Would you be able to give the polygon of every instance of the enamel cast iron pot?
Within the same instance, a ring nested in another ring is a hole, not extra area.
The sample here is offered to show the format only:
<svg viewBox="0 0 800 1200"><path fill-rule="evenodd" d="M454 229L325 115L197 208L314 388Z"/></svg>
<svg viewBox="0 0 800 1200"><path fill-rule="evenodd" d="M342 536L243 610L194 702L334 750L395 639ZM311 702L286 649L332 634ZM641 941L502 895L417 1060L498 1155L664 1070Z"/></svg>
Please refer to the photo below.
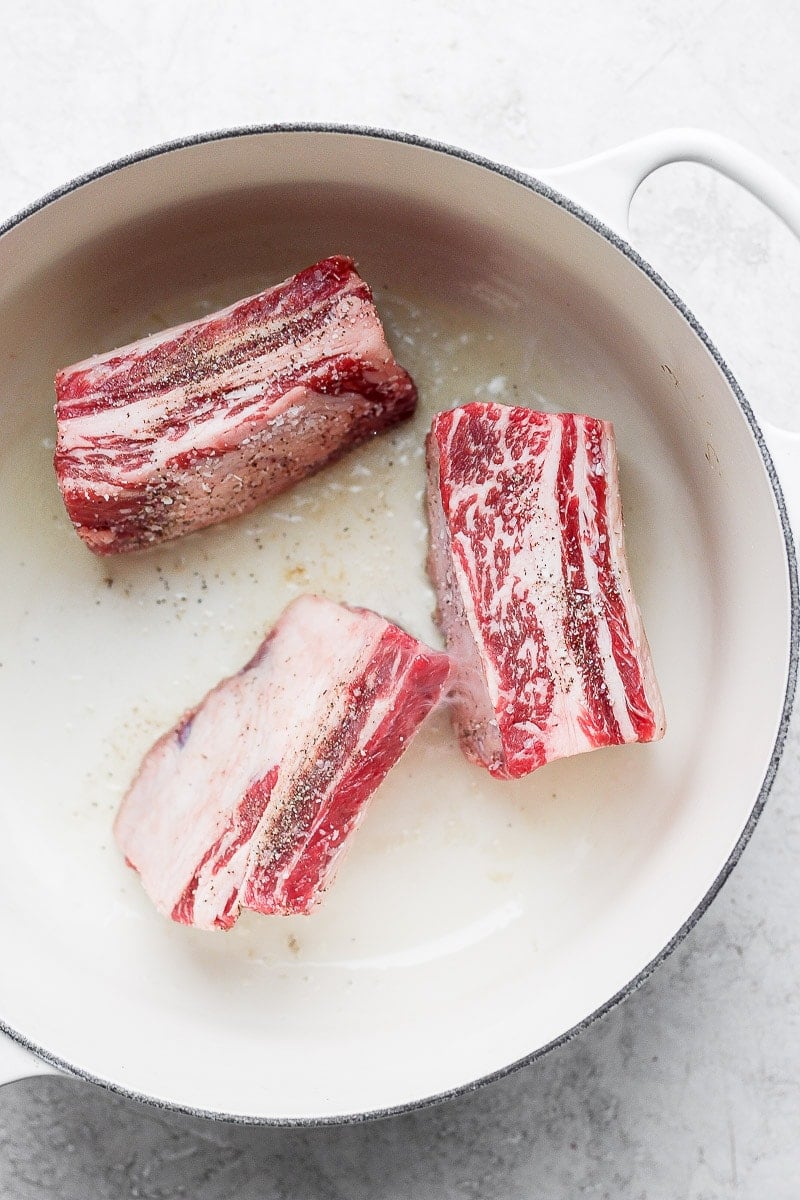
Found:
<svg viewBox="0 0 800 1200"><path fill-rule="evenodd" d="M176 143L113 165L53 193L0 229L0 404L2 408L0 682L4 838L0 1074L8 1080L41 1071L71 1072L141 1099L213 1116L272 1123L338 1121L400 1110L467 1089L555 1047L633 990L699 918L743 851L776 772L794 688L798 648L797 583L789 514L800 512L799 438L760 425L705 331L627 240L627 211L634 191L653 169L678 159L704 162L751 189L800 234L800 196L774 171L734 144L696 131L664 132L568 169L529 175L423 140L361 129L283 127L238 131ZM143 753L204 691L245 662L289 598L308 590L377 609L435 644L425 563L422 444L434 410L480 397L598 415L616 423L630 565L666 704L668 732L660 744L609 749L552 765L517 783L499 783L461 758L443 711L432 717L380 790L325 903L310 918L243 918L228 935L178 928L156 914L110 837L114 810ZM421 387L418 416L249 516L147 553L97 560L80 544L63 511L53 472L53 376L59 367L253 293L332 252L352 254L373 289L394 350Z"/></svg>

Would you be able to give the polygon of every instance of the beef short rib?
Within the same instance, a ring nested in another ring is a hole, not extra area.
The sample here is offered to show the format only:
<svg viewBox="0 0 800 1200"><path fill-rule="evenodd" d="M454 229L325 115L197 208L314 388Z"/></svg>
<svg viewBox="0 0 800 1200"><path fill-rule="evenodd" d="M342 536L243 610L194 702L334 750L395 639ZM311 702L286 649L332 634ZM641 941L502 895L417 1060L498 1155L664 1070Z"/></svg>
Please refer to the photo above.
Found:
<svg viewBox="0 0 800 1200"><path fill-rule="evenodd" d="M219 684L147 753L114 823L117 842L158 909L178 922L206 929L231 927L243 906L268 914L307 913L321 896L371 796L439 698L449 672L448 656L433 651L372 611L344 607L318 597L303 596L287 608L252 660L237 674Z"/></svg>
<svg viewBox="0 0 800 1200"><path fill-rule="evenodd" d="M518 778L552 760L603 746L661 738L665 727L663 706L640 613L633 595L625 553L614 431L611 423L583 415L541 413L524 408L475 403L436 415L427 441L430 538L429 567L438 597L438 615L452 660L453 718L465 754L499 778Z"/></svg>
<svg viewBox="0 0 800 1200"><path fill-rule="evenodd" d="M167 330L60 371L56 379L57 440L54 463L66 509L80 537L96 553L105 555L150 546L245 512L312 473L349 448L414 412L416 385L389 350L370 290L348 257L335 256L317 263L277 286L195 322Z"/></svg>

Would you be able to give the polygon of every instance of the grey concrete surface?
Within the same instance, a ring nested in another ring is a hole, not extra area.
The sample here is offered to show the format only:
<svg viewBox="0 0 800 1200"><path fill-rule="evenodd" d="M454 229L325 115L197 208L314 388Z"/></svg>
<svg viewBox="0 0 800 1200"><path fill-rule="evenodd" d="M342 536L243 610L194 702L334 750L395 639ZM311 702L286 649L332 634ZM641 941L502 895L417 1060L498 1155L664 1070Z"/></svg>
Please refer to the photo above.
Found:
<svg viewBox="0 0 800 1200"><path fill-rule="evenodd" d="M123 1197L205 1200L451 1198L645 1200L794 1200L800 1193L800 869L800 722L796 717L774 792L742 862L701 924L637 993L558 1052L496 1084L429 1110L360 1126L314 1130L248 1129L158 1112L70 1080L39 1078L0 1089L0 1197L12 1200L116 1200ZM62 181L121 153L184 133L271 119L352 121L410 129L525 166L562 163L669 124L713 127L758 151L800 183L800 8L786 0L759 6L739 0L657 3L517 3L297 4L140 2L117 6L78 0L68 9L39 0L22 6L3 4L0 43L0 220ZM800 246L756 202L699 167L666 169L646 184L633 205L633 238L705 323L759 411L800 429L797 361L800 327Z"/></svg>

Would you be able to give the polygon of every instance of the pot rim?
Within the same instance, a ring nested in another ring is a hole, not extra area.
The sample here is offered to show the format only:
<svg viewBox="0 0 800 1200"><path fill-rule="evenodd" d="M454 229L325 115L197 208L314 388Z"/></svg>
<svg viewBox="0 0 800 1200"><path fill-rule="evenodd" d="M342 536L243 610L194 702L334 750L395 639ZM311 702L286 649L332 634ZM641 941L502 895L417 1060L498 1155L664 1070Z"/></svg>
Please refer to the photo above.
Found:
<svg viewBox="0 0 800 1200"><path fill-rule="evenodd" d="M0 238L28 218L82 186L134 164L179 150L246 136L303 133L355 136L398 142L458 158L505 177L541 195L570 213L619 250L650 279L676 308L716 362L749 425L765 467L777 507L786 553L791 609L788 671L781 716L768 767L744 829L718 875L688 918L661 950L623 987L583 1019L545 1045L492 1072L441 1093L379 1109L321 1117L268 1117L226 1113L161 1100L95 1075L52 1054L0 1020L0 1032L57 1070L100 1086L122 1096L162 1109L235 1124L283 1127L309 1127L354 1124L422 1109L473 1091L530 1064L568 1042L638 989L687 936L710 906L741 857L762 812L777 773L790 722L800 659L800 602L794 539L780 482L760 426L735 377L700 322L655 269L631 245L591 213L533 175L456 146L410 133L355 124L303 122L276 123L238 126L178 138L120 157L85 173L52 190L0 224Z"/></svg>

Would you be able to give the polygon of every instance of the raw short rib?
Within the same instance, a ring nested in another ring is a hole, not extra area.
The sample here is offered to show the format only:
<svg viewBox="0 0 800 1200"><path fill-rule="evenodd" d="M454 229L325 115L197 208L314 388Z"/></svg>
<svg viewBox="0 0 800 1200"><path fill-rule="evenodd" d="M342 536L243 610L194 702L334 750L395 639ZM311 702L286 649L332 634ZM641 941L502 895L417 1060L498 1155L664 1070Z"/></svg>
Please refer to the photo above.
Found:
<svg viewBox="0 0 800 1200"><path fill-rule="evenodd" d="M292 602L249 663L239 673L219 684L148 752L123 802L115 823L116 840L158 909L175 921L205 929L231 927L243 906L268 914L307 913L330 880L347 841L363 815L369 799L441 695L450 661L371 611L344 607L311 595Z"/></svg>
<svg viewBox="0 0 800 1200"><path fill-rule="evenodd" d="M241 514L314 472L348 448L413 413L417 394L413 379L396 362L386 342L369 286L359 277L351 259L339 256L321 261L275 287L196 322L176 327L60 371L56 379L57 441L54 464L67 511L80 537L95 552L103 555L145 547Z"/></svg>
<svg viewBox="0 0 800 1200"><path fill-rule="evenodd" d="M639 609L633 595L625 553L614 433L611 423L583 415L542 413L523 408L473 403L436 416L427 443L430 540L429 569L437 592L438 615L453 662L453 719L465 754L499 778L518 778L552 760L603 746L661 738L665 728L663 706Z"/></svg>

